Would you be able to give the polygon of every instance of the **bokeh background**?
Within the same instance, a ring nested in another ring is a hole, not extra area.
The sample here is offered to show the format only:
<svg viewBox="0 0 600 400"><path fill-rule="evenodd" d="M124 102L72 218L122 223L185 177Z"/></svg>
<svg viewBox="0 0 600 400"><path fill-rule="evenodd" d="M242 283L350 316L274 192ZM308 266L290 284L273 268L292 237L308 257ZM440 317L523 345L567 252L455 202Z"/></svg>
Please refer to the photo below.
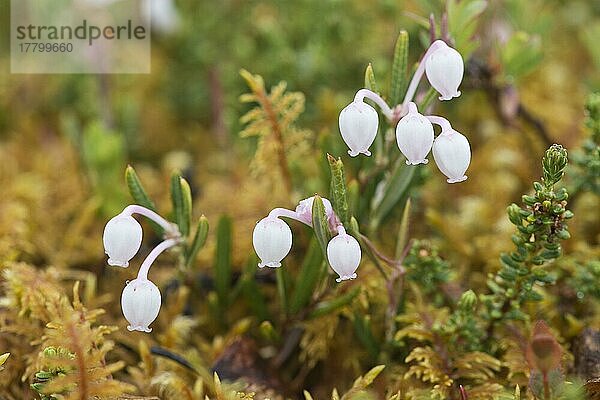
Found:
<svg viewBox="0 0 600 400"><path fill-rule="evenodd" d="M338 113L364 85L364 70L370 62L380 87L389 87L394 46L401 29L410 35L410 62L415 64L430 42L429 15L439 23L447 4L440 0L317 0L273 1L234 0L210 1L175 0L153 18L151 75L10 75L7 28L10 24L7 0L0 3L0 23L4 33L0 58L0 270L22 262L36 269L57 271L68 295L73 280L85 280L89 306L107 309L106 323L118 326L116 354L134 366L138 357L132 352L139 340L184 352L210 370L239 335L245 311L227 311L228 322L220 325L211 320L210 311L199 307L195 322L177 326L167 314L157 322L156 336L142 339L126 332L118 301L121 283L135 273L106 268L101 239L104 223L131 202L123 176L127 164L133 165L159 210L169 215L169 176L178 169L193 187L195 219L204 213L211 223L210 237L193 268L201 281L193 304L210 304L211 290L210 275L215 263L217 222L225 215L231 227L231 266L234 277L242 274L253 254L251 239L253 225L277 205L293 209L297 201L317 193L328 196L329 180L326 152L343 159L348 179L360 179L365 160L348 158L337 127ZM434 102L433 113L447 117L471 142L473 158L466 183L448 186L433 164L422 172L420 188L411 194L413 210L411 235L432 241L453 266L455 275L471 286L484 285L487 272L498 269L498 254L511 248L512 227L505 215L506 205L519 200L541 174L540 157L552 142L574 150L585 140L584 103L589 94L600 89L600 2L585 0L491 0L487 2L449 0L470 16L450 15L449 31L465 58L466 74L460 97L451 102ZM302 112L293 124L308 133L301 160L290 157L291 188L276 177L275 160L256 159L257 138L239 136L247 124L240 118L255 105L239 101L241 95L250 91L240 72L241 68L262 76L267 90L285 80L288 92L303 92ZM347 390L354 377L366 372L360 358L341 362L338 372L325 369L320 360L340 358L340 353L307 346L311 339L305 338L303 358L315 354L314 364L286 395L296 397L300 386L327 397L335 384ZM582 192L574 203L574 237L564 246L569 254L598 254L598 198ZM371 239L393 254L402 206L387 213L384 222L369 232ZM168 255L152 269L161 288L167 288L177 274ZM298 267L306 250L310 232L300 230L289 263ZM23 368L14 366L5 384L12 396L19 399L16 380ZM369 227L369 204L360 205L363 226ZM148 234L141 252L147 252L159 238ZM195 344L183 343L182 332L190 332ZM453 21L460 21L462 30L453 32ZM13 343L4 332L0 343ZM14 365L27 364L13 356ZM468 2L473 8L457 6Z"/></svg>

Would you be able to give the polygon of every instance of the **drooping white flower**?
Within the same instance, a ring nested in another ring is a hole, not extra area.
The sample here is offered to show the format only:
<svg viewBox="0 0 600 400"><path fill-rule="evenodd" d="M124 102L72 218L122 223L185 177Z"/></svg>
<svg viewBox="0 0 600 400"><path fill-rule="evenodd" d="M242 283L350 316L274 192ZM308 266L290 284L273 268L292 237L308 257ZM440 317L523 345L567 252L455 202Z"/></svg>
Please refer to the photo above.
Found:
<svg viewBox="0 0 600 400"><path fill-rule="evenodd" d="M142 238L142 227L132 216L119 214L108 221L105 227L103 235L103 241L105 252L109 257L108 264L114 266L127 267L129 262L135 255L141 246Z"/></svg>
<svg viewBox="0 0 600 400"><path fill-rule="evenodd" d="M258 265L261 268L266 267L276 268L281 266L281 261L290 251L292 244L292 233L290 227L281 219L274 217L266 217L257 223L253 232L253 245L255 250L261 261Z"/></svg>
<svg viewBox="0 0 600 400"><path fill-rule="evenodd" d="M453 129L445 129L435 140L433 146L433 153L436 164L442 173L448 177L447 183L456 183L461 182L467 179L465 173L469 166L471 158L471 154L470 145L466 137Z"/></svg>
<svg viewBox="0 0 600 400"><path fill-rule="evenodd" d="M157 286L148 279L139 278L127 283L122 293L121 301L122 311L124 316L129 323L128 330L131 331L152 332L149 326L157 317L159 313L161 304L161 295Z"/></svg>
<svg viewBox="0 0 600 400"><path fill-rule="evenodd" d="M353 101L340 112L339 119L339 127L343 139L350 149L347 154L354 157L361 153L367 156L371 155L369 148L375 139L378 129L379 118L375 109L369 105L361 101Z"/></svg>
<svg viewBox="0 0 600 400"><path fill-rule="evenodd" d="M428 164L427 154L431 151L434 139L434 132L432 123L424 116L418 112L415 102L409 102L408 112L398 123L396 130L396 138L398 146L403 155L407 158L406 165Z"/></svg>
<svg viewBox="0 0 600 400"><path fill-rule="evenodd" d="M431 45L437 47L427 58L425 67L427 77L430 83L440 95L439 100L448 100L460 96L461 92L458 89L462 80L464 72L464 63L462 57L459 52L449 46L439 39Z"/></svg>
<svg viewBox="0 0 600 400"><path fill-rule="evenodd" d="M361 249L357 240L346 232L341 224L338 228L338 235L331 239L327 247L327 255L329 263L333 270L340 276L335 280L339 282L346 280L355 279L357 276L356 271L359 266L361 259Z"/></svg>

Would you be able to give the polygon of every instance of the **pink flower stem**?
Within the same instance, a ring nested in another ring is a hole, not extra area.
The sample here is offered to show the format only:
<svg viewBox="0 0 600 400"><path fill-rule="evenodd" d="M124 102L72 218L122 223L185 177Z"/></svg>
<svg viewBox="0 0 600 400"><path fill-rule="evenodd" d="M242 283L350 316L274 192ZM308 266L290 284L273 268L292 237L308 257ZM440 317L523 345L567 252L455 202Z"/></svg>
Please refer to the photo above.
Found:
<svg viewBox="0 0 600 400"><path fill-rule="evenodd" d="M377 104L380 108L382 112L389 121L393 120L394 116L394 112L385 101L384 99L374 92L370 90L366 89L361 89L357 91L353 102L362 102L365 97L371 100Z"/></svg>
<svg viewBox="0 0 600 400"><path fill-rule="evenodd" d="M268 215L270 218L285 217L301 222L309 226L310 227L312 227L312 223L310 223L304 220L294 211L283 208L275 208Z"/></svg>
<svg viewBox="0 0 600 400"><path fill-rule="evenodd" d="M168 221L155 212L145 207L138 205L129 205L120 213L126 216L130 216L135 213L146 217L153 221L163 228L169 236L180 236L180 234L177 225Z"/></svg>
<svg viewBox="0 0 600 400"><path fill-rule="evenodd" d="M455 131L454 130L448 120L442 117L436 116L425 116L431 123L439 125L442 129L442 130L441 134L450 134Z"/></svg>
<svg viewBox="0 0 600 400"><path fill-rule="evenodd" d="M151 266L156 259L161 253L169 248L174 246L180 243L182 239L167 239L162 242L158 245L151 251L143 262L140 268L138 273L137 278L143 280L147 280L148 273Z"/></svg>
<svg viewBox="0 0 600 400"><path fill-rule="evenodd" d="M418 113L418 109L416 104L415 103L411 101L412 102L409 102L407 106L408 108L407 112L410 113Z"/></svg>
<svg viewBox="0 0 600 400"><path fill-rule="evenodd" d="M420 81L422 77L425 72L425 68L427 59L434 51L438 49L442 46L446 46L445 42L441 40L435 40L430 46L423 56L418 67L413 76L406 93L401 108L402 110L406 110L408 103L412 101L415 94Z"/></svg>

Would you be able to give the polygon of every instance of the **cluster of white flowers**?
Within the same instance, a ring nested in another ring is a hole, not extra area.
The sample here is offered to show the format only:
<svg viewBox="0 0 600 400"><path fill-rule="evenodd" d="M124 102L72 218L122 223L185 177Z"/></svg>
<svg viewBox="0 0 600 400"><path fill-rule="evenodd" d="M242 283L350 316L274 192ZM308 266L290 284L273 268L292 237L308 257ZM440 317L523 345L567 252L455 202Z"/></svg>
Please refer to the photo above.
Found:
<svg viewBox="0 0 600 400"><path fill-rule="evenodd" d="M464 65L461 55L441 40L437 40L428 49L415 73L409 86L403 103L390 108L382 98L368 89L362 89L358 91L353 101L341 111L339 118L339 126L342 138L349 147L349 155L354 157L360 154L371 156L369 149L374 141L378 131L379 117L375 109L363 101L365 97L375 102L389 121L398 121L396 128L396 140L399 149L405 157L408 165L428 164L427 154L433 150L434 159L441 172L448 177L447 183L461 182L467 179L465 173L470 163L471 157L470 145L465 136L453 129L447 120L438 116L425 116L419 113L416 105L412 100L421 78L425 73L432 87L440 94L439 100L449 100L460 95L459 87L463 77ZM441 126L441 133L434 139L433 123Z"/></svg>
<svg viewBox="0 0 600 400"><path fill-rule="evenodd" d="M141 265L136 279L127 283L122 293L121 300L122 312L129 323L128 330L132 331L151 332L149 326L158 316L161 304L161 295L157 286L148 279L147 275L152 264L161 253L167 249L180 243L180 234L176 225L169 222L154 212L144 207L137 205L129 205L121 213L109 220L104 229L103 240L105 252L108 256L108 265L127 268L131 259L136 255L140 248L143 234L141 225L132 217L134 213L146 216L158 224L164 229L166 239L152 250Z"/></svg>
<svg viewBox="0 0 600 400"><path fill-rule="evenodd" d="M438 116L426 116L419 113L416 104L412 101L421 77L425 74L433 87L440 95L440 100L449 100L460 95L458 88L462 80L464 69L462 56L439 39L433 43L425 54L411 81L402 104L390 108L380 96L370 90L362 89L357 92L354 101L342 110L339 117L339 126L342 137L350 149L348 153L353 157L363 154L370 157L369 149L378 133L379 117L377 111L363 101L365 97L375 102L389 122L397 123L395 131L397 144L408 165L428 164L427 155L432 151L435 162L451 183L464 181L471 157L470 145L465 136L454 130L447 120ZM152 250L142 264L135 280L128 282L123 291L121 299L123 314L129 323L128 330L151 332L149 325L157 318L161 304L161 296L159 288L147 278L150 266L163 251L180 243L182 239L177 226L149 209L136 205L130 205L109 221L105 227L103 241L109 265L126 268L139 250L142 242L142 227L131 215L135 213L146 216L161 226L165 233L165 240ZM259 267L278 268L292 248L292 231L282 217L293 219L312 227L314 196L299 202L295 210L276 208L266 217L257 223L253 232L253 246L260 259ZM328 263L338 275L337 282L354 279L361 260L361 248L357 239L348 234L334 211L330 201L322 198L329 230L334 236L328 243L326 251ZM441 126L441 132L435 139L433 124Z"/></svg>
<svg viewBox="0 0 600 400"><path fill-rule="evenodd" d="M292 232L287 223L280 218L285 217L296 220L312 227L312 212L314 196L301 201L294 211L281 208L277 208L271 211L268 216L258 222L254 229L253 236L253 242L254 248L261 261L258 265L260 268L267 267L276 268L281 267L281 262L288 254L292 246ZM357 278L356 272L361 260L361 249L357 240L346 232L335 213L329 200L322 198L330 230L336 234L329 242L327 248L327 256L329 264L338 275L337 282Z"/></svg>

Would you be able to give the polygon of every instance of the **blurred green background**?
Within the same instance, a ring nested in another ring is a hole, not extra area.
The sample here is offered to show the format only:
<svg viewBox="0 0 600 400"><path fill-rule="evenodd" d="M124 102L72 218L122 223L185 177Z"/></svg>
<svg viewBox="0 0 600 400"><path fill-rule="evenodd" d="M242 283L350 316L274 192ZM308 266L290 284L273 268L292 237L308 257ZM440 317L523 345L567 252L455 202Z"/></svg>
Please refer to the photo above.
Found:
<svg viewBox="0 0 600 400"><path fill-rule="evenodd" d="M377 160L349 159L337 128L339 112L364 85L365 68L371 63L380 89L389 87L394 47L401 29L410 32L410 65L418 60L430 43L430 14L439 30L442 14L451 2L448 25L453 44L465 57L466 74L459 99L432 105L432 113L448 118L471 142L473 158L465 184L448 186L432 163L420 173L412 204L411 237L429 238L453 267L453 277L466 287L485 287L487 272L498 270L498 254L511 248L511 226L505 215L506 206L530 190L532 180L539 179L541 155L552 142L577 149L588 135L583 127L585 98L600 87L600 2L587 0L379 0L212 1L174 0L173 18L152 34L152 74L146 75L11 75L8 49L9 1L0 0L0 24L4 32L0 54L0 262L24 261L38 267L52 265L63 271L85 271L99 281L99 293L111 293L113 298L90 296L90 302L107 309L110 321L124 328L113 283L124 277L105 267L100 237L105 221L131 202L122 176L128 163L134 166L160 211L168 210L168 184L172 170L180 170L193 187L195 218L205 213L212 225L209 241L193 271L209 275L219 249L214 232L231 230L231 267L237 277L253 263L251 237L253 225L276 206L293 208L298 200L318 193L328 196L330 179L325 153L344 159L348 181L356 179L361 185L357 216L362 228L388 253L394 253L402 206L389 211L382 222L371 223L370 200L376 196L376 183L362 172L376 166ZM256 160L257 139L239 137L246 124L239 119L255 105L241 102L240 96L250 91L240 72L241 68L262 76L268 89L285 80L289 92L303 92L303 110L294 125L310 132L302 158L290 162L293 185L289 191L269 174L255 174L256 161L268 170L270 160ZM584 193L573 202L575 215L573 239L565 245L566 251L591 259L599 240L597 197ZM213 324L214 310L201 309L201 348L210 366L232 337L238 337L245 310L237 303L225 323ZM322 373L346 387L373 362L362 350L355 360L344 360L340 367L344 374L310 370L296 385L307 384L319 394L330 393L332 386L317 376ZM294 272L309 249L308 233L298 230L298 242L289 258ZM178 347L168 316L157 323L160 345ZM167 286L176 274L167 262L152 269L161 287ZM382 285L367 279L359 308L368 309L368 297ZM312 349L304 342L304 353L315 353L316 362L327 358L327 349ZM205 305L214 293L202 286L195 294ZM117 340L129 350L137 344L121 332ZM327 326L328 318L309 328L315 337Z"/></svg>

